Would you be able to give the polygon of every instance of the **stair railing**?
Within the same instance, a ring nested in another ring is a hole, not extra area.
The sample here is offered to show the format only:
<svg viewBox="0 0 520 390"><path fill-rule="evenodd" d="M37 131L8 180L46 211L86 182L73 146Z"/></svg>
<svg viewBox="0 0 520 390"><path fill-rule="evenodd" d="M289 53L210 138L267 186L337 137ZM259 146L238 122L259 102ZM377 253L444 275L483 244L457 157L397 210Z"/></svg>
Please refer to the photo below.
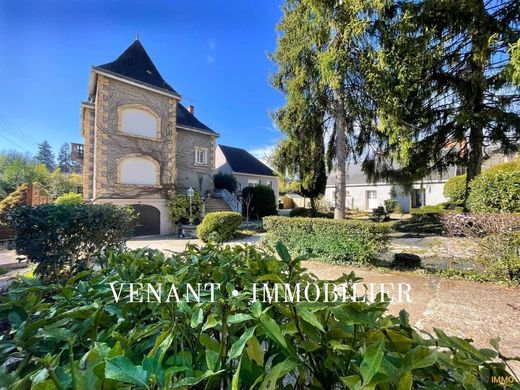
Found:
<svg viewBox="0 0 520 390"><path fill-rule="evenodd" d="M242 209L242 203L234 193L232 193L225 189L218 189L213 192L213 197L216 198L221 198L231 209L233 211L241 213Z"/></svg>

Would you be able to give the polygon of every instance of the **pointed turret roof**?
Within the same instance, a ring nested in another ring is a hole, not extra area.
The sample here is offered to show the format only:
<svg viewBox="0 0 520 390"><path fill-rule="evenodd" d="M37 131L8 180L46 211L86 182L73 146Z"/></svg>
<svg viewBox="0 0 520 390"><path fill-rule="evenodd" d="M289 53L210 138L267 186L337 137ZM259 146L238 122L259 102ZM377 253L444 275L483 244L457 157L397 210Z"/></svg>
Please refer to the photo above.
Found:
<svg viewBox="0 0 520 390"><path fill-rule="evenodd" d="M115 61L94 67L94 69L105 71L115 74L164 90L168 91L176 95L179 95L162 77L150 58L140 41L136 39Z"/></svg>

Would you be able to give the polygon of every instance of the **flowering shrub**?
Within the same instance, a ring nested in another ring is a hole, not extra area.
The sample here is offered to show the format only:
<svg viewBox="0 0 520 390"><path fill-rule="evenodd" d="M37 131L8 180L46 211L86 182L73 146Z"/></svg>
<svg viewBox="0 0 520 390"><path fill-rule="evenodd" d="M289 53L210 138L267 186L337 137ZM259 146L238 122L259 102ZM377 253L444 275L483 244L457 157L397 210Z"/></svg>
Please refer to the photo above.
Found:
<svg viewBox="0 0 520 390"><path fill-rule="evenodd" d="M312 389L375 388L390 389L493 388L491 376L507 376L506 359L495 350L477 348L466 340L446 335L442 330L435 329L435 336L425 337L411 326L407 313L402 311L398 317L386 315L387 303L369 303L347 299L336 302L252 302L252 283L314 284L323 289L324 283L304 271L298 258L292 259L283 246L277 245L278 256L250 247L189 247L185 252L166 258L163 252L145 249L109 254L107 268L83 272L61 284L44 285L36 279L22 278L0 301L0 387L44 389L200 389L264 389L289 388ZM125 283L162 283L174 281L181 292L186 285L209 282L220 283L213 301L209 294L201 295L199 303L184 294L168 303L147 302L144 290L142 303L129 303L126 296L115 300L113 287ZM352 285L360 280L352 273L338 278L334 283L345 283L347 294L353 295ZM492 344L498 348L497 339Z"/></svg>

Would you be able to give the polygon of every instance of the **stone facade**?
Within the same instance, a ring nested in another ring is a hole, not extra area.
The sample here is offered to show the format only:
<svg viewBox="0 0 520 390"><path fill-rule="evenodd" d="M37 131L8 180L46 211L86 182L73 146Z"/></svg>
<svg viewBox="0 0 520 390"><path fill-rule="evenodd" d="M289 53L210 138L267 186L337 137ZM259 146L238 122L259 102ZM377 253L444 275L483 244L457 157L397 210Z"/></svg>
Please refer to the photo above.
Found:
<svg viewBox="0 0 520 390"><path fill-rule="evenodd" d="M204 193L212 190L214 165L215 141L216 135L204 133L193 129L176 127L176 109L179 99L145 88L100 74L93 73L91 77L95 80L95 97L93 103L82 103L82 132L85 141L83 175L84 199L96 202L109 202L117 204L146 204L156 207L160 212L161 219L160 223L161 233L171 233L174 229L169 221L166 203L168 198L176 192L191 187ZM122 184L121 179L120 162L130 157L139 157L153 161L157 168L157 180L155 185ZM124 109L129 107L140 109L148 112L157 118L158 129L156 138L133 135L121 131L121 116ZM196 164L195 152L196 148L202 148L207 151L206 164Z"/></svg>

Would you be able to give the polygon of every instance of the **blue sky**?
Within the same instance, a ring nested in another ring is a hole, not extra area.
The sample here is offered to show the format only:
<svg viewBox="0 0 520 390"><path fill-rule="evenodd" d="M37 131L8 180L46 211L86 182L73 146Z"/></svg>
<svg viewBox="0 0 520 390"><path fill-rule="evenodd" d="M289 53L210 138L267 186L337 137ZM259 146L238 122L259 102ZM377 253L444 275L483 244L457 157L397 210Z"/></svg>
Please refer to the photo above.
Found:
<svg viewBox="0 0 520 390"><path fill-rule="evenodd" d="M138 33L141 41L165 80L181 94L185 105L193 104L198 118L220 134L219 143L242 147L261 155L263 150L273 145L280 136L268 114L284 103L284 97L269 85L268 79L275 66L267 57L267 53L274 51L276 44L275 26L281 15L281 1L227 0L180 1L174 0L67 0L55 1L0 0L0 131L0 150L11 149L34 152L37 143L46 138L56 150L64 142L82 142L79 130L79 103L86 99L90 66L112 61L133 41Z"/></svg>

